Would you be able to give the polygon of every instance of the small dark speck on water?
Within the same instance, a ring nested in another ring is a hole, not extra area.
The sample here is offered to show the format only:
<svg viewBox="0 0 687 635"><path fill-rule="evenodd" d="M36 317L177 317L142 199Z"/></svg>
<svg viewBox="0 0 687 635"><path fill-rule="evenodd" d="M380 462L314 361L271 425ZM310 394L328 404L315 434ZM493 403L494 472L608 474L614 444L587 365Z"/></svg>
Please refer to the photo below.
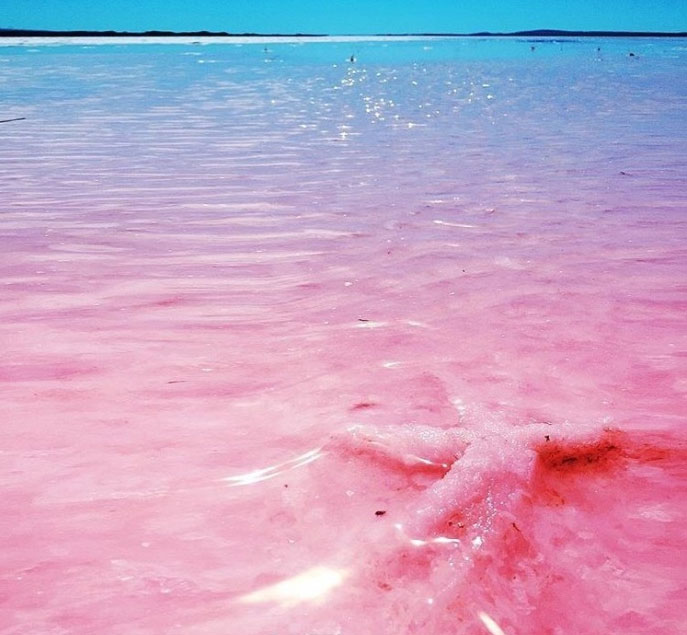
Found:
<svg viewBox="0 0 687 635"><path fill-rule="evenodd" d="M550 441L550 435L545 435L545 439L547 443L548 442Z"/></svg>
<svg viewBox="0 0 687 635"><path fill-rule="evenodd" d="M386 514L386 511L384 510L377 510L376 512L375 510L375 515L378 516L382 516Z"/></svg>
<svg viewBox="0 0 687 635"><path fill-rule="evenodd" d="M358 321L361 322L368 322L371 320L363 318L358 318Z"/></svg>
<svg viewBox="0 0 687 635"><path fill-rule="evenodd" d="M372 402L360 402L351 407L351 410L360 410L372 408L376 406L376 404Z"/></svg>

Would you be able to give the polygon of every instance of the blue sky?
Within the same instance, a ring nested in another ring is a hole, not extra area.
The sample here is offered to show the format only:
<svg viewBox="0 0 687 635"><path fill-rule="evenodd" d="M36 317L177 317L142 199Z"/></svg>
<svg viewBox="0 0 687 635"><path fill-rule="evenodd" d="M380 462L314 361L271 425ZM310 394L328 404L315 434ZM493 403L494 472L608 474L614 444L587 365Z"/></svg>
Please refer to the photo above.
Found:
<svg viewBox="0 0 687 635"><path fill-rule="evenodd" d="M116 30L217 30L233 32L312 32L336 34L359 34L440 31L444 32L507 31L541 28L596 30L641 30L674 31L687 30L687 0L346 0L0 0L0 27L17 28Z"/></svg>

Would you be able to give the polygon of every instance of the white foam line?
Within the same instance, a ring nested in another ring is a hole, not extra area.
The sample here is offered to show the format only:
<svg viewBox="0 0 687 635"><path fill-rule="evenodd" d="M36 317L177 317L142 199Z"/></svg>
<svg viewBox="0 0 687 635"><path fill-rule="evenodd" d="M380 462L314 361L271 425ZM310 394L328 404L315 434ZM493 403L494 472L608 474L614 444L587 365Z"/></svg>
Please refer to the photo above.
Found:
<svg viewBox="0 0 687 635"><path fill-rule="evenodd" d="M307 37L289 36L266 36L262 37L236 36L225 37L211 36L165 36L161 37L139 36L114 36L110 37L88 36L72 37L48 36L27 38L17 37L0 37L0 46L25 46L33 48L43 46L68 45L91 45L134 44L138 45L153 44L223 44L227 45L262 44L303 44L315 42L345 43L349 42L402 41L418 41L442 39L442 36L311 36Z"/></svg>
<svg viewBox="0 0 687 635"><path fill-rule="evenodd" d="M476 225L461 223L457 223L436 219L432 221L438 225L454 227L461 228L476 228Z"/></svg>
<svg viewBox="0 0 687 635"><path fill-rule="evenodd" d="M359 322L355 324L355 328L364 328L369 329L380 328L388 325L388 322L367 321L365 322Z"/></svg>

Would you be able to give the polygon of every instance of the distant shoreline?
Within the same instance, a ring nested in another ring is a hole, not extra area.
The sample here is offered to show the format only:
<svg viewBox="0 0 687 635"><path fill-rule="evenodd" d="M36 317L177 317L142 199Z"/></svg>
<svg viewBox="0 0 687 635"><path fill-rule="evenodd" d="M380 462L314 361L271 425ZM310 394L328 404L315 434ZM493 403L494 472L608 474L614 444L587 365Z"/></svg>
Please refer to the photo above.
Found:
<svg viewBox="0 0 687 635"><path fill-rule="evenodd" d="M97 37L101 38L116 37L193 37L238 38L255 37L268 38L320 38L331 37L331 34L308 33L236 33L204 31L163 31L157 30L137 32L106 30L102 31L80 30L61 31L28 29L0 29L0 38L59 37ZM490 32L464 33L442 32L404 33L346 34L355 37L520 37L633 37L656 38L678 38L687 37L687 31L675 32L621 31L577 31L545 29L510 32Z"/></svg>

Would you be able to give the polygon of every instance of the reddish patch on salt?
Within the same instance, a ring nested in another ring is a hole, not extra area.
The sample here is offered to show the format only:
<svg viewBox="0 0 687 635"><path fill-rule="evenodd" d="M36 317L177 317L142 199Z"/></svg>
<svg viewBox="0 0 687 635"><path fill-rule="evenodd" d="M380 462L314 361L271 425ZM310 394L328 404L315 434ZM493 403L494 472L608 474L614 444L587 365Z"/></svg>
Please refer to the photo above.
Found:
<svg viewBox="0 0 687 635"><path fill-rule="evenodd" d="M632 463L652 464L667 468L687 460L687 448L677 439L661 438L657 435L650 435L637 433L631 434L618 430L605 430L598 441L587 443L567 443L545 442L537 447L538 468L561 477L588 474L609 474Z"/></svg>
<svg viewBox="0 0 687 635"><path fill-rule="evenodd" d="M622 447L623 442L626 436L618 431L606 430L601 438L597 441L589 443L565 443L545 441L537 450L539 466L543 469L563 475L589 474L607 472L622 466L626 458L626 454Z"/></svg>

